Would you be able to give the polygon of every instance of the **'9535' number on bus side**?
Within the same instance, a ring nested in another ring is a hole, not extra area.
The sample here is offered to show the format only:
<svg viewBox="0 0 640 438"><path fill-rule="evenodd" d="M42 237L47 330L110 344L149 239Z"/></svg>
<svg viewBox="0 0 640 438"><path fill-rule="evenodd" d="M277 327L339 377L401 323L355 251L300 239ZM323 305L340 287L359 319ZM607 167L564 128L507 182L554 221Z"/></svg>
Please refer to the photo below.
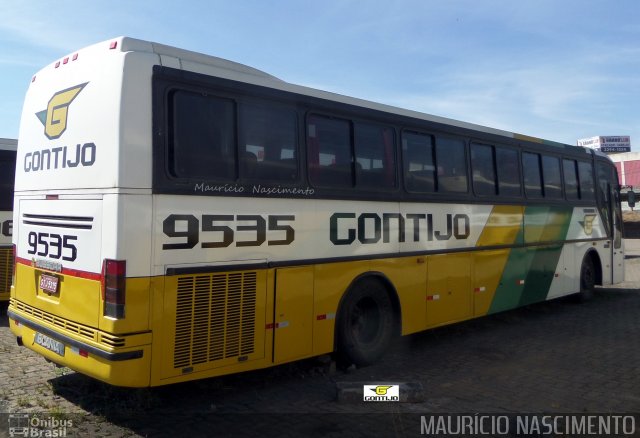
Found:
<svg viewBox="0 0 640 438"><path fill-rule="evenodd" d="M74 261L77 257L77 248L72 242L77 240L77 236L69 235L61 235L53 233L44 233L30 232L28 235L28 242L29 248L28 253L40 256L47 257L54 259L61 259L67 261Z"/></svg>
<svg viewBox="0 0 640 438"><path fill-rule="evenodd" d="M173 238L179 238L184 241L177 243L163 243L163 250L184 249L192 249L201 241L200 233L213 233L211 240L201 242L201 248L225 248L235 242L235 246L240 247L259 246L266 242L268 246L277 245L289 245L295 238L295 230L289 223L295 221L295 215L268 215L264 217L260 215L202 215L200 221L196 216L189 214L171 214L163 222L163 231L166 236ZM266 239L268 233L271 238L273 234L273 238Z"/></svg>

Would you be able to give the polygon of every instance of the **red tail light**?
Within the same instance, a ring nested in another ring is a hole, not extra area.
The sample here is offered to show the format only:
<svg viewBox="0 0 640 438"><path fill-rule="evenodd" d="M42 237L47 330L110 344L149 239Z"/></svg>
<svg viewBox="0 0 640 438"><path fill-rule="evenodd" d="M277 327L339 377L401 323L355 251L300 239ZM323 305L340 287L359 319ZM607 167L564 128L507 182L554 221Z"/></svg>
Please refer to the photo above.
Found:
<svg viewBox="0 0 640 438"><path fill-rule="evenodd" d="M102 297L104 304L104 316L112 317L117 319L124 318L126 283L126 261L122 260L115 260L105 259L103 263L101 283L102 285Z"/></svg>
<svg viewBox="0 0 640 438"><path fill-rule="evenodd" d="M12 258L13 262L12 273L12 284L15 285L16 273L16 263L17 255L16 244L12 245Z"/></svg>

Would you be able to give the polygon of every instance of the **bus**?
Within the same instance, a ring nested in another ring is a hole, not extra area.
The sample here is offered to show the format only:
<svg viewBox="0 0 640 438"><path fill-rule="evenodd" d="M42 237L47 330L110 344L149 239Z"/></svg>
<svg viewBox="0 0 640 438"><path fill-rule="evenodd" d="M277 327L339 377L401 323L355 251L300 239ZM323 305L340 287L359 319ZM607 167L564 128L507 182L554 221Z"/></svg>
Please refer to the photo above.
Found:
<svg viewBox="0 0 640 438"><path fill-rule="evenodd" d="M8 312L10 328L20 344L60 365L116 386L135 387L157 386L263 368L330 353L342 364L365 366L378 360L396 337L570 294L588 297L596 286L623 281L622 226L616 168L605 155L586 149L425 114L291 84L249 66L156 43L121 36L66 55L35 74L27 92L20 124L14 209L15 275Z"/></svg>
<svg viewBox="0 0 640 438"><path fill-rule="evenodd" d="M10 291L13 269L13 249L12 245L13 211L13 196L16 158L17 140L4 138L0 138L0 302L5 307L9 300Z"/></svg>

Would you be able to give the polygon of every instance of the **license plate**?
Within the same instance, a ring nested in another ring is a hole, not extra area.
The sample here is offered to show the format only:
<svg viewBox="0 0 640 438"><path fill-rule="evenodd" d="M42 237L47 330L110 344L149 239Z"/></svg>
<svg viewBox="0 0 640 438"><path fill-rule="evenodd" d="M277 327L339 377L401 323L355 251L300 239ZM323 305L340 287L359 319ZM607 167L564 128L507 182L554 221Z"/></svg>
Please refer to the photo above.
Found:
<svg viewBox="0 0 640 438"><path fill-rule="evenodd" d="M40 276L39 284L41 289L52 294L57 293L59 278L55 276L46 275L45 273Z"/></svg>
<svg viewBox="0 0 640 438"><path fill-rule="evenodd" d="M47 349L56 353L61 356L64 356L65 352L65 345L61 342L60 342L40 333L36 333L35 338L35 343Z"/></svg>

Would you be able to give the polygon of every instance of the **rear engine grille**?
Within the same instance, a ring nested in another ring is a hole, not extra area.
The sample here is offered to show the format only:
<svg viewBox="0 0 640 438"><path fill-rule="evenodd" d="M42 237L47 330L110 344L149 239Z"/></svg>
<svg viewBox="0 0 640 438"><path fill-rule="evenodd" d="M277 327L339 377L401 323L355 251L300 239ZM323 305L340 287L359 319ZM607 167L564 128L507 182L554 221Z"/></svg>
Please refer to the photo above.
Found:
<svg viewBox="0 0 640 438"><path fill-rule="evenodd" d="M11 247L7 248L0 248L0 293L7 293L10 291L13 268L13 251Z"/></svg>
<svg viewBox="0 0 640 438"><path fill-rule="evenodd" d="M102 333L97 330L87 326L81 325L41 310L16 300L11 300L16 309L26 314L30 315L32 319L50 324L59 328L64 332L75 334L83 338L114 347L121 347L125 346L125 339L120 337L115 336Z"/></svg>
<svg viewBox="0 0 640 438"><path fill-rule="evenodd" d="M174 355L174 367L179 368L234 357L242 357L254 352L257 282L257 272L187 276L178 278Z"/></svg>

